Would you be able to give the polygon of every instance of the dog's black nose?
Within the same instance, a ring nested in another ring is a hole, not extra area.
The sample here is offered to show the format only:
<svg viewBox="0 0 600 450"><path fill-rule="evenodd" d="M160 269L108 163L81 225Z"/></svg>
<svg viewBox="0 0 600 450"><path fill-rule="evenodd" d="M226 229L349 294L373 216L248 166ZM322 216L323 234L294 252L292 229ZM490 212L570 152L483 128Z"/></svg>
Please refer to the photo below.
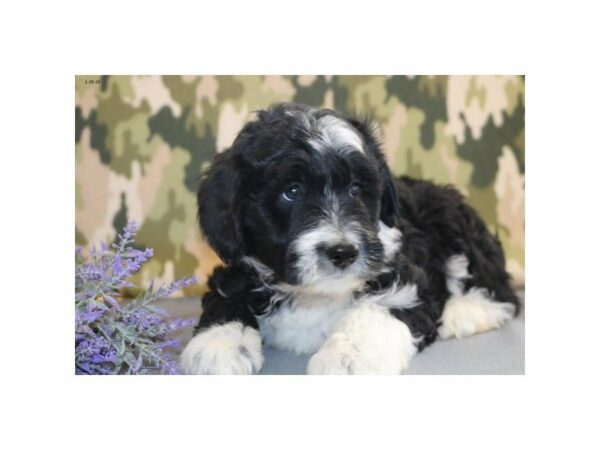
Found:
<svg viewBox="0 0 600 450"><path fill-rule="evenodd" d="M340 244L328 248L326 251L328 257L336 267L345 268L352 264L356 260L358 253L358 249L354 245L350 244Z"/></svg>

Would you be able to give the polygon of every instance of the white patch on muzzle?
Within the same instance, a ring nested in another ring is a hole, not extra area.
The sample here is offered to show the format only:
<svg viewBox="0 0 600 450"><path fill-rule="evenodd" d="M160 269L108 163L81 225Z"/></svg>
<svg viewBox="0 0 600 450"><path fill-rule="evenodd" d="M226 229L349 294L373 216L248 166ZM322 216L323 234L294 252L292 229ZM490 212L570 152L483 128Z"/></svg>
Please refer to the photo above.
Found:
<svg viewBox="0 0 600 450"><path fill-rule="evenodd" d="M296 268L298 272L298 279L303 288L325 293L329 292L348 291L356 289L364 282L363 278L366 270L366 264L361 254L354 263L345 269L338 269L317 249L321 246L331 246L346 243L355 245L359 250L361 246L361 237L352 224L343 229L328 223L322 223L310 231L302 233L295 241L293 245L293 251L297 255Z"/></svg>

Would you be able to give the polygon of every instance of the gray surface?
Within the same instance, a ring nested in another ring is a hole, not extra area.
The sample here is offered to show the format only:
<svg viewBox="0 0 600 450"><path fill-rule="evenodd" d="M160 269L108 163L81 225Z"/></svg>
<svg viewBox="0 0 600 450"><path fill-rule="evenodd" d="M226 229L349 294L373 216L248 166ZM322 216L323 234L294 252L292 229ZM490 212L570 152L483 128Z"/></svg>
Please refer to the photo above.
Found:
<svg viewBox="0 0 600 450"><path fill-rule="evenodd" d="M525 374L525 316L524 307L521 314L500 330L491 331L459 340L455 339L443 341L437 341L414 357L406 374L416 375L501 374ZM292 353L269 348L264 348L265 362L260 374L264 375L285 374L293 375L305 373L309 355L298 356ZM199 299L194 298L167 300L160 302L173 316L198 318L201 308ZM181 336L184 345L191 337L191 330Z"/></svg>

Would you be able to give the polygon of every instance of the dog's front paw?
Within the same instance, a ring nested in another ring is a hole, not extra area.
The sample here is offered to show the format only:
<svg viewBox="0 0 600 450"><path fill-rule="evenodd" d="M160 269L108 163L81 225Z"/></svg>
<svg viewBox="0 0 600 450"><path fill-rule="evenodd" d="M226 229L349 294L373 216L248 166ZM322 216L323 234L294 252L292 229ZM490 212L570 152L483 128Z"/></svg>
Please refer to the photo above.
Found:
<svg viewBox="0 0 600 450"><path fill-rule="evenodd" d="M308 365L307 372L310 375L345 375L360 374L364 375L371 374L400 374L401 368L396 366L390 361L385 360L383 357L371 356L356 349L331 346L326 346L311 357Z"/></svg>
<svg viewBox="0 0 600 450"><path fill-rule="evenodd" d="M317 352L310 358L307 369L307 374L312 375L348 375L354 373L354 367L353 360L356 356L329 348L324 348Z"/></svg>
<svg viewBox="0 0 600 450"><path fill-rule="evenodd" d="M394 350L371 348L370 350L367 345L356 346L356 345L334 337L324 345L324 347L311 357L308 364L307 373L310 375L353 375L386 374L395 375L400 374L407 364L400 358L399 358Z"/></svg>
<svg viewBox="0 0 600 450"><path fill-rule="evenodd" d="M264 359L262 352L260 333L254 328L245 326L239 322L231 322L221 325L216 325L200 332L188 343L181 356L181 365L185 374L214 374L229 375L238 374L242 375L256 373L261 369Z"/></svg>
<svg viewBox="0 0 600 450"><path fill-rule="evenodd" d="M348 314L340 325L338 330L327 339L321 349L311 357L306 373L315 375L358 374L399 374L406 369L410 360L416 352L416 341L406 324L391 316L387 310L374 305L366 305Z"/></svg>

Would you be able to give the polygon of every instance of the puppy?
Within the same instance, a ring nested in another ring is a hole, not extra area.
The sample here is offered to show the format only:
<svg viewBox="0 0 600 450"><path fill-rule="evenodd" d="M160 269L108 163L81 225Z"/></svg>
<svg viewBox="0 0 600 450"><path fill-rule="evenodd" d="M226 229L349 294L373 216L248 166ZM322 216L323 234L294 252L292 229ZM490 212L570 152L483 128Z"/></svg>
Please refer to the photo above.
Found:
<svg viewBox="0 0 600 450"><path fill-rule="evenodd" d="M181 364L185 374L250 374L259 372L263 363L262 344L311 356L307 370L308 374L400 374L415 354L439 338L460 338L499 327L518 313L518 301L510 286L500 241L489 233L483 221L455 189L405 177L393 178L370 125L326 109L317 109L295 104L281 104L260 112L256 120L246 124L229 149L217 155L202 181L198 194L199 220L204 236L227 265L216 269L209 281L210 291L202 298L203 310L195 335L182 353Z"/></svg>

